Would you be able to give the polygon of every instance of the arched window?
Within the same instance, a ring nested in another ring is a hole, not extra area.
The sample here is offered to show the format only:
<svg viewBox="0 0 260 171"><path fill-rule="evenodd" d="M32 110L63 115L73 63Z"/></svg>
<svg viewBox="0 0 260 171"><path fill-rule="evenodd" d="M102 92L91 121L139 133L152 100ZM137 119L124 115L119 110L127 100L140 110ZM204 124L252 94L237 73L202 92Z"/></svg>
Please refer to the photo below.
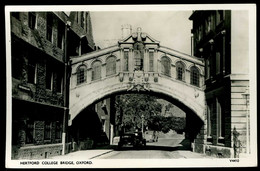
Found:
<svg viewBox="0 0 260 171"><path fill-rule="evenodd" d="M86 75L87 67L84 65L82 65L78 67L77 72L77 84L80 84L85 82L86 80L87 73Z"/></svg>
<svg viewBox="0 0 260 171"><path fill-rule="evenodd" d="M199 71L197 67L193 66L192 68L191 66L191 73L190 80L191 78L190 82L191 84L199 87Z"/></svg>
<svg viewBox="0 0 260 171"><path fill-rule="evenodd" d="M113 56L111 56L107 58L106 63L106 76L107 76L111 75L116 74L116 58Z"/></svg>
<svg viewBox="0 0 260 171"><path fill-rule="evenodd" d="M181 62L177 62L176 65L176 78L179 80L184 81L185 80L185 76L184 78L185 74L185 68L183 63Z"/></svg>
<svg viewBox="0 0 260 171"><path fill-rule="evenodd" d="M101 78L101 62L99 61L95 61L92 65L92 80L96 80Z"/></svg>
<svg viewBox="0 0 260 171"><path fill-rule="evenodd" d="M167 76L171 76L170 72L171 74L171 63L169 58L165 56L161 58L161 70L162 74L166 75Z"/></svg>

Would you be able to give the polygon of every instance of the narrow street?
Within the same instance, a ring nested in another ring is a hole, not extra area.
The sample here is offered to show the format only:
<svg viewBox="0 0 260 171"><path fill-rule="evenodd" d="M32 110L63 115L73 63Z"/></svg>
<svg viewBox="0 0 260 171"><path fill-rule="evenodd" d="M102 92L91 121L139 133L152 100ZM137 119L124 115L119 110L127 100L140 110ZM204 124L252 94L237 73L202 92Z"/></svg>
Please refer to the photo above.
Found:
<svg viewBox="0 0 260 171"><path fill-rule="evenodd" d="M192 152L190 146L190 141L184 138L184 135L170 132L166 134L159 134L158 142L153 142L151 141L147 142L146 147L135 148L132 146L123 146L119 151L116 145L112 145L95 149L82 150L70 153L63 156L55 156L48 159L52 160L54 159L67 160L72 160L105 159L186 159L199 158L197 159L204 158L213 158L204 154Z"/></svg>
<svg viewBox="0 0 260 171"><path fill-rule="evenodd" d="M120 150L115 150L109 153L100 156L93 159L157 159L188 158L203 158L207 157L207 156L200 154L191 152L189 148L189 142L187 142L187 140L172 138L159 138L159 142L148 142L146 147L142 147L138 149L134 149L134 148L130 146L124 147Z"/></svg>

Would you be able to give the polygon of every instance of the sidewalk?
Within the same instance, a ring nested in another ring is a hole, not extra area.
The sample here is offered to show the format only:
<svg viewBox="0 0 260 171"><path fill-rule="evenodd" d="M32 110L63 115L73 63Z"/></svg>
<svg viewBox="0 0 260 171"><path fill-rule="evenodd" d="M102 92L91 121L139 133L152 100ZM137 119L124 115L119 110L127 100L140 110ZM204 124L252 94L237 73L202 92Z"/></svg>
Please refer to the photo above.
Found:
<svg viewBox="0 0 260 171"><path fill-rule="evenodd" d="M90 149L88 150L84 150L72 152L65 155L56 156L48 158L50 160L55 160L53 159L58 160L83 160L92 159L111 152L114 150L112 149Z"/></svg>
<svg viewBox="0 0 260 171"><path fill-rule="evenodd" d="M210 156L205 155L207 154L198 153L190 151L180 150L172 152L173 157L174 156L178 156L180 158L190 159L194 159L198 158L199 159L204 158L208 158L213 159L216 157Z"/></svg>

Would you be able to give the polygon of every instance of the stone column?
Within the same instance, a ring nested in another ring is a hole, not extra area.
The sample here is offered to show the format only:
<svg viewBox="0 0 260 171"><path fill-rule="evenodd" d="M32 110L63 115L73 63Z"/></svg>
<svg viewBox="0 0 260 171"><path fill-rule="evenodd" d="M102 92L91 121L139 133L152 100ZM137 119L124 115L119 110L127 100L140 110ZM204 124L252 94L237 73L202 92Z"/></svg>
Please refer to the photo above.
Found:
<svg viewBox="0 0 260 171"><path fill-rule="evenodd" d="M116 60L116 73L119 73L121 68L120 67L121 60L120 57L117 59Z"/></svg>
<svg viewBox="0 0 260 171"><path fill-rule="evenodd" d="M158 50L156 49L155 48L154 55L154 72L157 73L159 72L158 64L159 64L158 60L159 60L158 54Z"/></svg>
<svg viewBox="0 0 260 171"><path fill-rule="evenodd" d="M171 78L175 78L175 71L174 73L175 66L172 62L170 66L171 66L171 72L170 75L171 73Z"/></svg>
<svg viewBox="0 0 260 171"><path fill-rule="evenodd" d="M189 71L186 67L185 72L185 77L184 75L185 79L185 82L189 84L191 84L190 80L190 76L191 74L190 69Z"/></svg>
<svg viewBox="0 0 260 171"><path fill-rule="evenodd" d="M130 48L129 51L129 60L128 58L129 64L128 62L129 71L130 73L134 71L134 59L133 48Z"/></svg>
<svg viewBox="0 0 260 171"><path fill-rule="evenodd" d="M172 69L171 73L172 73L171 77L174 79L176 79L176 66L174 62L172 65L172 66L171 70Z"/></svg>
<svg viewBox="0 0 260 171"><path fill-rule="evenodd" d="M124 57L123 48L120 48L120 64L119 68L120 70L118 71L123 72L123 70L124 64L123 66L124 62Z"/></svg>
<svg viewBox="0 0 260 171"><path fill-rule="evenodd" d="M101 79L106 77L106 63L103 63L101 66Z"/></svg>
<svg viewBox="0 0 260 171"><path fill-rule="evenodd" d="M145 74L147 71L148 73L148 59L147 61L148 57L148 50L146 47L144 51L144 55L143 66Z"/></svg>
<svg viewBox="0 0 260 171"><path fill-rule="evenodd" d="M199 75L199 87L202 87L204 84L204 75L205 73L201 71ZM204 74L203 75L203 73L204 73Z"/></svg>
<svg viewBox="0 0 260 171"><path fill-rule="evenodd" d="M88 68L87 71L87 81L89 84L92 80L92 68Z"/></svg>

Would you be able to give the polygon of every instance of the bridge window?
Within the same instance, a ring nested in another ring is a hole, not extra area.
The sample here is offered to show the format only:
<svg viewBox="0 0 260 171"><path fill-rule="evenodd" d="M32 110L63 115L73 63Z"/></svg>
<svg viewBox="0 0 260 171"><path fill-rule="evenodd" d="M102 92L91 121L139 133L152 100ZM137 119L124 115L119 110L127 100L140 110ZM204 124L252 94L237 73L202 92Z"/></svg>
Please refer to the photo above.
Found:
<svg viewBox="0 0 260 171"><path fill-rule="evenodd" d="M190 80L191 78L190 82L192 85L199 86L199 70L194 66L192 67L191 68L191 73Z"/></svg>
<svg viewBox="0 0 260 171"><path fill-rule="evenodd" d="M113 56L109 57L108 57L106 61L106 74L107 76L111 75L116 74L116 58Z"/></svg>
<svg viewBox="0 0 260 171"><path fill-rule="evenodd" d="M154 52L151 52L150 50L149 55L149 71L152 72L154 71Z"/></svg>
<svg viewBox="0 0 260 171"><path fill-rule="evenodd" d="M171 63L169 58L165 56L161 58L161 70L162 74L169 76L171 76L170 72L171 74Z"/></svg>
<svg viewBox="0 0 260 171"><path fill-rule="evenodd" d="M85 82L86 80L86 74L87 76L86 72L87 68L85 65L80 65L82 66L78 67L77 72L77 84L80 84Z"/></svg>
<svg viewBox="0 0 260 171"><path fill-rule="evenodd" d="M177 62L176 65L176 78L179 80L184 81L185 71L184 64L181 62Z"/></svg>
<svg viewBox="0 0 260 171"><path fill-rule="evenodd" d="M101 79L101 62L99 61L95 61L92 65L92 80L96 80Z"/></svg>

